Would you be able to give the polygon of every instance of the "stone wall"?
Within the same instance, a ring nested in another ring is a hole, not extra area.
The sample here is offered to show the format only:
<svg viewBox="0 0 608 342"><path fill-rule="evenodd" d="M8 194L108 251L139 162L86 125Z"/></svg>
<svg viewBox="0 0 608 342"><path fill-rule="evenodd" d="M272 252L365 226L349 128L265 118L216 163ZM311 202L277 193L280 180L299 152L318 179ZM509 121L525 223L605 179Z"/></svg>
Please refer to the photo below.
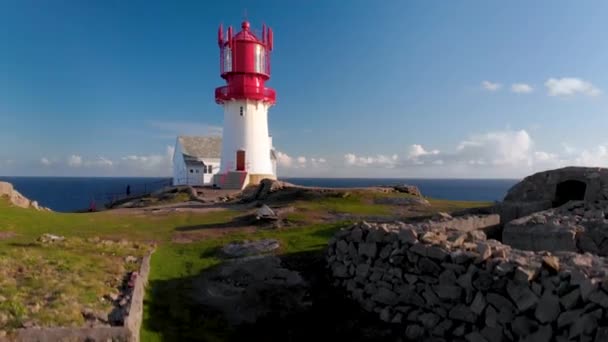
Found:
<svg viewBox="0 0 608 342"><path fill-rule="evenodd" d="M517 250L493 240L487 240L481 231L464 232L448 228L424 229L421 224L411 225L398 222L391 224L370 224L364 222L339 231L329 243L327 254L328 266L337 286L341 287L367 311L374 312L384 321L392 323L408 340L463 341L608 341L608 271L608 260L602 257L566 252L544 253Z"/></svg>
<svg viewBox="0 0 608 342"><path fill-rule="evenodd" d="M555 200L556 188L559 183L570 180L580 181L586 184L585 201L605 200L608 199L608 169L604 168L572 167L567 167L559 169L541 172L532 175L527 177L509 190L504 200L510 202L541 202L546 201L551 202Z"/></svg>
<svg viewBox="0 0 608 342"><path fill-rule="evenodd" d="M554 251L560 251L587 252L604 256L608 256L608 202L602 201L592 203L579 201L569 203L561 207L540 212L511 221L504 227L502 241L514 248L537 251L541 250Z"/></svg>

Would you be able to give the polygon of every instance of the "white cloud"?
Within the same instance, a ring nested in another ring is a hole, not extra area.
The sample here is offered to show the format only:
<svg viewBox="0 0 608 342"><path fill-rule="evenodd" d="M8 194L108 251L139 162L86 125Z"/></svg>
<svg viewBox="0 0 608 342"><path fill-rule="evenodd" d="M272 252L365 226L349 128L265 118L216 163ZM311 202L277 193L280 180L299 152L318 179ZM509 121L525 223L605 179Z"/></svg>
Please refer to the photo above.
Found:
<svg viewBox="0 0 608 342"><path fill-rule="evenodd" d="M276 151L277 159L277 163L280 168L287 169L324 168L322 167L326 166L327 160L324 158L306 157L304 156L292 157L285 153L280 151Z"/></svg>
<svg viewBox="0 0 608 342"><path fill-rule="evenodd" d="M352 153L344 154L344 161L346 165L351 166L367 167L368 166L389 168L393 168L397 165L399 161L399 157L395 154L390 156L381 154L374 156L358 156Z"/></svg>
<svg viewBox="0 0 608 342"><path fill-rule="evenodd" d="M407 159L411 161L415 164L420 164L418 165L424 164L424 162L421 157L436 155L440 153L440 151L439 150L435 150L427 151L422 145L416 144L412 144L408 149Z"/></svg>
<svg viewBox="0 0 608 342"><path fill-rule="evenodd" d="M511 85L511 91L515 93L524 94L533 92L533 87L527 84L523 83L516 83Z"/></svg>
<svg viewBox="0 0 608 342"><path fill-rule="evenodd" d="M548 94L551 96L569 96L577 94L582 94L590 96L596 96L600 94L601 90L596 87L591 83L582 79L576 78L564 77L566 78L558 78L560 79L552 78L549 79L544 83L548 90Z"/></svg>
<svg viewBox="0 0 608 342"><path fill-rule="evenodd" d="M508 130L504 131L496 131L478 135L474 135L463 141L459 144L455 155L458 160L476 160L478 164L505 165L527 164L529 160L529 156L532 146L532 140L526 130L515 131Z"/></svg>
<svg viewBox="0 0 608 342"><path fill-rule="evenodd" d="M310 162L312 167L317 168L324 166L326 163L327 162L325 158L310 158Z"/></svg>
<svg viewBox="0 0 608 342"><path fill-rule="evenodd" d="M48 158L44 157L42 158L41 158L40 162L43 166L47 166L51 165L51 161Z"/></svg>
<svg viewBox="0 0 608 342"><path fill-rule="evenodd" d="M113 161L103 157L100 156L93 160L85 161L83 163L85 167L90 167L94 168L96 167L109 168L113 167L114 163Z"/></svg>
<svg viewBox="0 0 608 342"><path fill-rule="evenodd" d="M486 80L481 83L482 88L488 91L495 91L499 90L502 86L500 83L494 83Z"/></svg>
<svg viewBox="0 0 608 342"><path fill-rule="evenodd" d="M277 161L278 166L281 167L287 168L291 167L293 162L293 158L288 155L287 154L280 151L276 151Z"/></svg>
<svg viewBox="0 0 608 342"><path fill-rule="evenodd" d="M68 162L67 162L70 167L78 167L82 166L83 161L81 156L77 155L70 155L72 156L68 157Z"/></svg>

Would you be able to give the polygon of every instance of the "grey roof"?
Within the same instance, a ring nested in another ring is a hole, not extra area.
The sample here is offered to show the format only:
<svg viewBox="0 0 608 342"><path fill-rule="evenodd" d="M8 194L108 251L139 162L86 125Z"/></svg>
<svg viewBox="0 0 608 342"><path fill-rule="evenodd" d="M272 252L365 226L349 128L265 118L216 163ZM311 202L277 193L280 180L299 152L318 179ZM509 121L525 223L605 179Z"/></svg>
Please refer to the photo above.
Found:
<svg viewBox="0 0 608 342"><path fill-rule="evenodd" d="M184 155L197 158L221 158L221 152L222 138L220 137L185 136L179 136L178 141L182 148L182 151Z"/></svg>

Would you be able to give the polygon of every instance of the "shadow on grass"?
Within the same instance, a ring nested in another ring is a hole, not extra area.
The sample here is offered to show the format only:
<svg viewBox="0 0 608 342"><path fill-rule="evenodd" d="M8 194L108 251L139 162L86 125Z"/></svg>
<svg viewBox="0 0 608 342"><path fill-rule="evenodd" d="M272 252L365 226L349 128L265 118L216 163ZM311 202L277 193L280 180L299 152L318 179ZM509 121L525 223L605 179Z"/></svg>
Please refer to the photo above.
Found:
<svg viewBox="0 0 608 342"><path fill-rule="evenodd" d="M210 229L223 228L234 228L247 227L257 224L256 219L254 215L245 215L241 216L238 216L227 222L205 224L185 226L179 226L175 228L175 231L182 231L180 232L190 231Z"/></svg>
<svg viewBox="0 0 608 342"><path fill-rule="evenodd" d="M144 321L144 328L157 334L162 341L310 341L318 340L355 341L394 341L400 332L392 331L388 325L378 320L376 316L363 312L358 305L346 299L341 290L333 288L325 267L325 262L321 251L288 254L280 256L284 267L298 271L306 282L307 298L312 304L304 310L291 311L286 315L279 315L273 311L259 319L254 323L235 325L230 325L220 313L198 303L193 299L196 295L198 279L201 275L160 281L152 281L149 286L150 292L145 304L148 308L148 315ZM213 267L202 272L214 272Z"/></svg>
<svg viewBox="0 0 608 342"><path fill-rule="evenodd" d="M7 244L12 247L27 248L42 248L42 245L39 243L34 242L24 243L15 242L11 242Z"/></svg>

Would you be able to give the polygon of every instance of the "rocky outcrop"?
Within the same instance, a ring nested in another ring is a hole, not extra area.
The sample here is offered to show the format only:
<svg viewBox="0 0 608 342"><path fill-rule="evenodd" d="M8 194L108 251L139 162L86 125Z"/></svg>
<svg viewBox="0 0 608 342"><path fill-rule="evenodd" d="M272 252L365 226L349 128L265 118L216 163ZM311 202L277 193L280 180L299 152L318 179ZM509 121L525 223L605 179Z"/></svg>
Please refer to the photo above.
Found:
<svg viewBox="0 0 608 342"><path fill-rule="evenodd" d="M7 198L12 205L23 208L32 208L38 210L43 210L50 211L50 209L40 206L37 201L33 201L27 198L20 193L16 190L14 188L12 184L7 182L0 182L0 198L3 197Z"/></svg>
<svg viewBox="0 0 608 342"><path fill-rule="evenodd" d="M228 321L234 324L246 322L254 323L260 318L270 314L281 317L305 309L309 304L306 299L308 291L303 279L298 272L283 267L280 259L274 256L254 256L250 257L235 259L225 262L213 269L204 271L199 278L195 280L194 285L197 290L195 300L206 307L221 312Z"/></svg>
<svg viewBox="0 0 608 342"><path fill-rule="evenodd" d="M405 340L473 341L606 341L608 332L608 259L594 255L565 252L534 252L514 249L495 240L488 240L481 231L464 232L451 228L426 229L420 224L412 225L399 222L391 224L369 224L364 222L339 231L330 242L327 253L327 261L336 285L342 287L350 297L368 311L376 313L381 320L391 323L402 332Z"/></svg>
<svg viewBox="0 0 608 342"><path fill-rule="evenodd" d="M401 193L409 194L413 196L420 197L422 197L422 193L420 191L418 187L412 185L404 184L398 184L400 185L389 186L395 191Z"/></svg>

